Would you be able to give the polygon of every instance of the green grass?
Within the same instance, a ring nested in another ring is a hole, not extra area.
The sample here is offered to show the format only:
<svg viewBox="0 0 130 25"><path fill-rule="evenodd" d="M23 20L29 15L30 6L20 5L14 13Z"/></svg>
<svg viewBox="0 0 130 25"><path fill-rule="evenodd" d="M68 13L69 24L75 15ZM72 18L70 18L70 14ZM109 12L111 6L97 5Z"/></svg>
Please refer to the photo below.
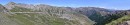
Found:
<svg viewBox="0 0 130 25"><path fill-rule="evenodd" d="M130 15L125 15L127 16L124 16L116 20L114 20L111 22L105 25L117 25L118 23L122 23L122 22L130 19Z"/></svg>
<svg viewBox="0 0 130 25"><path fill-rule="evenodd" d="M24 17L28 17L22 14L19 14L17 15L10 16L11 19L16 19L23 23L22 25L33 25L35 24L29 21L29 20L24 18Z"/></svg>
<svg viewBox="0 0 130 25"><path fill-rule="evenodd" d="M45 11L41 11L41 12L47 12L48 14L39 14L37 13L37 14L36 13L16 13L11 15L11 16L8 16L8 18L10 18L11 20L16 21L18 23L22 25L82 25L80 23L79 20L68 20L68 19L58 18L62 16L56 14L61 14L62 15L62 14L72 14L73 16L76 16L75 18L79 18L81 19L85 17L84 15L76 14L76 12L73 11L73 12L72 11L67 11L67 10L61 8L47 8L47 9L45 9ZM27 9L27 8L15 7L15 8L13 8L12 10L10 10L10 12L35 12L35 11L33 11L31 9ZM90 25L91 23L88 22L86 23L85 21L86 25ZM14 20L17 19L18 21ZM28 15L25 15L25 14L28 14ZM38 12L37 10L36 12ZM28 15L30 15L30 17ZM54 13L54 14L53 13ZM88 21L88 20L87 20ZM19 22L20 21L20 22Z"/></svg>
<svg viewBox="0 0 130 25"><path fill-rule="evenodd" d="M47 25L45 24L52 25L66 25L64 24L72 25L72 23L75 24L79 24L79 22L71 20L59 18L56 16L51 16L44 14L41 15L37 14L27 14L31 16L32 17L27 17L29 16L22 14L18 14L17 12L17 15L9 16L9 18L10 18L15 21L17 21L13 19L18 19L16 20L21 21L16 23L18 23L22 25L32 25L41 23L34 20L37 20L41 19L42 21L40 22L44 22L40 24L43 25ZM37 18L33 17L35 16L39 17ZM30 21L34 21L34 22L30 22ZM35 21L37 23L34 23ZM23 22L21 23L19 22ZM39 18L40 19L38 19L38 18Z"/></svg>
<svg viewBox="0 0 130 25"><path fill-rule="evenodd" d="M25 8L17 7L16 7L11 10L9 11L14 12L33 12L33 10Z"/></svg>

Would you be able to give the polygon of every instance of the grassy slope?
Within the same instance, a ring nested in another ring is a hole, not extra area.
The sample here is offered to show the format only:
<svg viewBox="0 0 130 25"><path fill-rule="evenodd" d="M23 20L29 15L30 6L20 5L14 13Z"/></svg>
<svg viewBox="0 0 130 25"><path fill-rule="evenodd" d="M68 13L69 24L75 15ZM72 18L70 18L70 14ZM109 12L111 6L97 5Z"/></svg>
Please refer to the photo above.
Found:
<svg viewBox="0 0 130 25"><path fill-rule="evenodd" d="M84 20L88 22L84 22L87 23L84 25L92 25L92 21L88 20L85 19L87 18L84 18L85 16L79 14L77 14L73 12L68 12L67 11L63 9L56 10L52 9L54 10L49 9L45 9L47 10L43 12L47 12L47 14L42 14L30 13L26 13L22 14L24 13L20 14L22 13L17 13L10 15L8 15L8 19L9 18L14 21L16 21L16 23L18 23L20 25L80 25L82 24L78 21L80 21ZM77 20L70 20L62 18L58 18L62 16L56 14L60 14L62 15L63 14L67 14L67 13L70 15L72 14L72 16L76 17ZM14 12L32 12L32 10L23 8L16 7L18 8L15 8L9 11ZM55 13L55 14L51 14L54 13ZM33 12L35 12L34 10ZM79 17L77 16L79 15ZM78 20L78 19L79 19L80 20ZM81 20L81 19L82 19L83 20Z"/></svg>
<svg viewBox="0 0 130 25"><path fill-rule="evenodd" d="M123 16L123 17L113 21L105 25L117 25L118 23L122 23L122 22L130 19L130 15L125 15L127 16Z"/></svg>

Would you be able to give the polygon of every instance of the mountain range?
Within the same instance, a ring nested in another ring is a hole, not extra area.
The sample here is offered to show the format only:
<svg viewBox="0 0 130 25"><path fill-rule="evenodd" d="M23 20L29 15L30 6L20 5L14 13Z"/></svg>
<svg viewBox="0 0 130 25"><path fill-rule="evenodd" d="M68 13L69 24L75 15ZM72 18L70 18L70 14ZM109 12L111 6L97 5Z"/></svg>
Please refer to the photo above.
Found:
<svg viewBox="0 0 130 25"><path fill-rule="evenodd" d="M27 4L19 3L9 2L8 4L4 5L0 5L0 25L121 25L121 24L124 25L124 23L122 23L122 22L129 21L129 18L127 19L125 19L125 21L123 19L125 17L129 17L129 16L130 12L130 10L113 10L97 7L80 7L76 8L68 7L60 7L54 6L43 4L35 5L31 4ZM113 21L117 21L118 20L122 20L124 21L121 21L117 23L115 23L113 24Z"/></svg>

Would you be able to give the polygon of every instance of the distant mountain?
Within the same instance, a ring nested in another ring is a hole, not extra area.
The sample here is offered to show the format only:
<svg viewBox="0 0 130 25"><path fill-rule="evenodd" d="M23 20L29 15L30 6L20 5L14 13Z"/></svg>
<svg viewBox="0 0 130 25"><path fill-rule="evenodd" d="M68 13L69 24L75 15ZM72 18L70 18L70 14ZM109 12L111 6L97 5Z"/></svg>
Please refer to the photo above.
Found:
<svg viewBox="0 0 130 25"><path fill-rule="evenodd" d="M93 21L97 22L95 23L100 23L101 24L102 20L103 22L106 17L103 16L105 16L112 13L112 11L107 10L107 9L95 7L82 7L74 9L78 12L87 16Z"/></svg>
<svg viewBox="0 0 130 25"><path fill-rule="evenodd" d="M87 17L91 19L91 20L96 22L96 25L105 25L105 24L110 22L114 19L116 19L120 18L120 17L128 14L127 10L111 10L102 8L96 7L79 7L81 8L76 8L75 11L76 11L87 16L89 16ZM119 15L119 16L118 17L118 15Z"/></svg>

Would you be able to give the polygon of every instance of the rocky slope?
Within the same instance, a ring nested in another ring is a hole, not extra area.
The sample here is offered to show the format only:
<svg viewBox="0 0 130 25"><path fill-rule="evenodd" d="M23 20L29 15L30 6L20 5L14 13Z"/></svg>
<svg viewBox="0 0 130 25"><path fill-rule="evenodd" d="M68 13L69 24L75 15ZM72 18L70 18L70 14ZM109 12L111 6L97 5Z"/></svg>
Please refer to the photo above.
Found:
<svg viewBox="0 0 130 25"><path fill-rule="evenodd" d="M96 7L81 7L77 8L67 7L59 7L42 4L36 5L31 4L27 4L19 3L9 2L8 4L3 6L1 4L0 7L0 25L113 25L113 20L114 21L118 20L123 17L125 16L123 15L129 15L130 14L130 10L110 10L102 8ZM114 25L115 25L119 24L117 23L115 24ZM124 24L123 22L122 24Z"/></svg>
<svg viewBox="0 0 130 25"><path fill-rule="evenodd" d="M5 9L2 9L1 7L2 12L4 10L6 10L6 13L0 13L0 25L93 25L94 23L94 22L90 20L87 16L84 15L71 10L71 9L66 8L68 7L58 7L46 5L40 4L42 5L34 5L24 4L11 2L4 6ZM36 12L41 12L39 13L34 13ZM28 13L29 12L31 13Z"/></svg>
<svg viewBox="0 0 130 25"><path fill-rule="evenodd" d="M110 10L102 8L96 7L81 7L74 10L76 11L87 16L89 16L87 17L91 19L91 20L96 22L95 25L106 25L104 24L111 22L114 18L114 20L119 18L123 16L128 14L129 12L126 10Z"/></svg>

